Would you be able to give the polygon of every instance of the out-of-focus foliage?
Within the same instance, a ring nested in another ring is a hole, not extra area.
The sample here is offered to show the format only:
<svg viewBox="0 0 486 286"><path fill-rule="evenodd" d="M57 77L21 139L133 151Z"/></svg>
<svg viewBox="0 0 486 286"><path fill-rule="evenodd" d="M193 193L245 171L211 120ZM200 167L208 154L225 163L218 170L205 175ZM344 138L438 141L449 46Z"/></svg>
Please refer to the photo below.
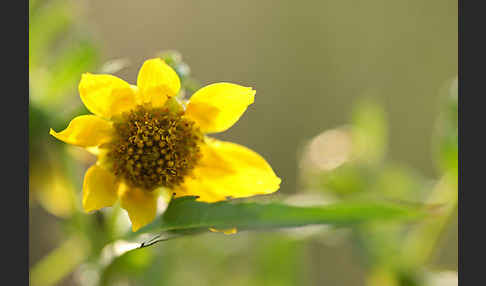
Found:
<svg viewBox="0 0 486 286"><path fill-rule="evenodd" d="M78 21L76 11L76 3L72 1L48 0L29 0L29 207L40 206L50 214L58 218L61 227L60 231L54 234L45 225L40 227L46 228L47 241L38 241L39 234L30 235L32 257L38 256L43 247L42 243L58 245L46 255L32 267L30 277L32 285L54 285L64 278L88 258L98 243L104 243L104 239L100 236L101 231L97 231L96 219L87 217L80 210L79 196L81 183L78 174L83 171L84 164L91 159L88 154L73 156L72 149L56 142L49 136L49 128L62 128L67 119L80 112L81 102L77 94L78 81L83 72L96 70L99 63L98 46ZM43 214L36 209L34 215Z"/></svg>
<svg viewBox="0 0 486 286"><path fill-rule="evenodd" d="M351 121L352 129L351 134L353 143L353 157L368 164L380 164L384 159L387 151L388 135L388 127L386 114L382 106L365 98L356 102L355 108L352 110Z"/></svg>
<svg viewBox="0 0 486 286"><path fill-rule="evenodd" d="M385 224L373 222L367 223L353 229L350 237L358 247L364 266L368 272L367 285L427 285L429 274L426 270L432 256L437 249L437 244L445 228L457 212L458 137L457 120L457 79L451 83L447 93L443 95L440 105L441 110L437 125L435 151L437 161L441 171L439 178L430 179L410 168L391 162L386 158L387 137L386 115L378 102L368 99L357 103L352 114L351 125L324 132L309 142L302 158L302 182L305 188L321 192L333 201L346 201L358 198L385 198L391 201L435 205L438 216L428 218L414 225ZM339 158L319 157L323 154L340 154ZM334 164L318 164L314 163L334 159Z"/></svg>
<svg viewBox="0 0 486 286"><path fill-rule="evenodd" d="M137 285L179 285L183 284L192 285L276 285L306 285L309 280L308 274L307 249L305 242L278 233L262 232L256 237L249 236L248 233L243 232L236 236L226 236L219 234L206 234L195 239L191 236L183 237L168 244L161 243L155 248L143 248L130 251L118 257L101 273L99 285L117 285L124 282ZM246 251L248 244L252 246L250 252ZM184 253L184 259L180 255Z"/></svg>
<svg viewBox="0 0 486 286"><path fill-rule="evenodd" d="M72 1L46 0L29 1L29 77L31 89L31 104L36 104L45 108L62 110L72 98L73 93L77 91L77 85L81 73L95 68L99 57L97 49L91 38L81 29L76 21Z"/></svg>
<svg viewBox="0 0 486 286"><path fill-rule="evenodd" d="M457 77L447 84L441 94L440 109L440 114L437 122L437 126L434 138L436 139L434 143L436 158L439 168L443 172L452 171L457 173L458 163L458 79Z"/></svg>
<svg viewBox="0 0 486 286"><path fill-rule="evenodd" d="M99 56L96 46L91 37L82 30L76 19L72 2L55 0L38 0L29 2L29 141L29 168L30 198L36 198L37 202L52 214L62 217L71 216L76 206L76 192L64 160L67 156L65 147L50 140L48 132L49 128L61 126L70 113L74 112L80 102L76 96L77 92L77 84L82 73L96 68Z"/></svg>

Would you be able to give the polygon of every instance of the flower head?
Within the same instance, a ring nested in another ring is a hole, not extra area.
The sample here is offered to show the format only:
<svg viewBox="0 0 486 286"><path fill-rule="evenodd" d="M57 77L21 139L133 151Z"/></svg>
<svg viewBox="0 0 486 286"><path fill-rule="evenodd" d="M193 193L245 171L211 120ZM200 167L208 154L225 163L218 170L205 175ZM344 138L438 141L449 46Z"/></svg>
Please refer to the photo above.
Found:
<svg viewBox="0 0 486 286"><path fill-rule="evenodd" d="M117 200L128 213L134 231L151 222L156 214L158 196L164 190L169 190L176 197L191 195L198 196L200 201L213 202L233 198L272 193L278 190L281 181L262 157L250 149L237 144L218 140L205 136L205 134L225 131L235 123L254 100L255 91L251 88L229 83L217 83L206 86L195 92L187 103L176 99L180 86L180 81L176 72L160 58L146 60L139 72L136 87L112 75L83 74L79 86L80 97L85 105L94 115L84 115L74 118L65 130L57 132L51 129L49 134L67 143L97 151L98 162L87 170L84 179L82 204L85 211L89 212L113 205Z"/></svg>

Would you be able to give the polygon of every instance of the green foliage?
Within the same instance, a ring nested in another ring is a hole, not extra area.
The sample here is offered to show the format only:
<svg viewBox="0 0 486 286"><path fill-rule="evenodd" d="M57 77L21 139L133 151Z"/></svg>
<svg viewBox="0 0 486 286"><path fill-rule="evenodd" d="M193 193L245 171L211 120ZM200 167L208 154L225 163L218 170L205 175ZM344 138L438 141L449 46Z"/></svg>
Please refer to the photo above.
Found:
<svg viewBox="0 0 486 286"><path fill-rule="evenodd" d="M382 161L386 154L388 139L388 130L387 117L383 107L377 102L369 98L363 98L355 104L351 116L353 144L354 155L360 160L369 163L378 163Z"/></svg>
<svg viewBox="0 0 486 286"><path fill-rule="evenodd" d="M437 122L436 139L436 147L436 156L440 171L449 171L458 172L458 82L456 77L451 83L447 91L441 94L440 103L441 111Z"/></svg>
<svg viewBox="0 0 486 286"><path fill-rule="evenodd" d="M73 14L71 8L71 3L64 1L44 1L45 3L34 5L33 1L29 1L32 8L29 14L29 68L36 68L42 65L49 63L53 56L52 50L60 39L73 25Z"/></svg>
<svg viewBox="0 0 486 286"><path fill-rule="evenodd" d="M49 87L48 92L49 95L54 96L67 91L71 91L71 93L77 92L77 84L79 81L82 73L90 70L95 67L98 61L98 49L92 42L85 40L81 40L74 46L68 47L55 61L51 70L51 75L54 79Z"/></svg>
<svg viewBox="0 0 486 286"><path fill-rule="evenodd" d="M66 104L72 101L70 97L77 92L77 84L82 73L96 68L99 60L98 48L92 39L78 27L73 10L74 3L67 1L52 0L39 2L30 1L31 6L29 16L29 75L31 91L31 104L39 105L46 109L65 109Z"/></svg>
<svg viewBox="0 0 486 286"><path fill-rule="evenodd" d="M306 285L306 277L303 275L304 265L302 265L303 255L305 250L304 245L301 241L297 241L286 237L279 237L275 235L267 237L263 237L259 239L255 251L257 254L254 258L253 264L257 265L256 270L256 275L252 275L252 281L251 285L277 285L282 286L289 285Z"/></svg>
<svg viewBox="0 0 486 286"><path fill-rule="evenodd" d="M31 104L29 107L29 138L32 138L29 141L29 147L31 152L35 152L39 151L40 146L39 141L33 141L43 138L45 139L48 131L47 126L49 126L49 118L45 112L41 109L36 106ZM40 141L44 142L45 140Z"/></svg>
<svg viewBox="0 0 486 286"><path fill-rule="evenodd" d="M116 257L104 270L100 279L99 285L110 285L122 274L129 277L135 278L139 278L143 275L154 259L154 253L146 249L142 249L135 251L129 251L120 256Z"/></svg>
<svg viewBox="0 0 486 286"><path fill-rule="evenodd" d="M331 172L325 172L320 177L321 184L324 189L331 191L335 195L342 198L347 196L354 195L365 192L371 187L374 182L370 179L374 175L370 169L363 166L350 163L345 163L338 167Z"/></svg>
<svg viewBox="0 0 486 286"><path fill-rule="evenodd" d="M436 249L437 241L447 224L453 216L457 205L458 126L457 121L457 78L440 98L440 114L438 118L434 149L441 172L439 179L427 178L410 167L391 162L386 158L387 140L387 116L382 107L376 102L370 99L362 99L353 106L351 125L348 129L351 134L353 155L345 162L332 170L320 170L316 175L319 179L318 189L341 203L365 198L369 199L384 198L398 201L422 204L441 204L441 212L434 217L430 217L413 226L402 224L386 224L371 221L353 228L351 237L361 255L371 277L377 273L387 273L376 281L385 278L394 285L424 285L424 273L419 270L430 258ZM379 285L383 282L370 282L370 285Z"/></svg>
<svg viewBox="0 0 486 286"><path fill-rule="evenodd" d="M399 204L372 202L346 202L323 206L302 207L273 202L266 204L251 202L241 202L225 201L214 203L208 203L196 201L196 197L188 196L172 200L164 214L154 222L142 229L137 233L189 230L197 230L211 228L222 230L235 227L240 230L263 229L285 227L294 227L313 224L349 225L368 221L407 220L420 218L425 214L422 208Z"/></svg>

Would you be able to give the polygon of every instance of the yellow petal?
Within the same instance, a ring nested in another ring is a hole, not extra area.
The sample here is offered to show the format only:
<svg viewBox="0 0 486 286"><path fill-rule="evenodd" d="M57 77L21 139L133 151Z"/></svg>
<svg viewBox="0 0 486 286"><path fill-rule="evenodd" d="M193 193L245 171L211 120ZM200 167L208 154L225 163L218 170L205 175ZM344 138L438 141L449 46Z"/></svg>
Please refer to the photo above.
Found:
<svg viewBox="0 0 486 286"><path fill-rule="evenodd" d="M83 189L83 197L82 204L85 211L88 212L101 209L101 208L111 206L117 201L117 186L116 177L112 173L97 165L92 165L87 171L84 178Z"/></svg>
<svg viewBox="0 0 486 286"><path fill-rule="evenodd" d="M165 103L167 99L176 95L180 89L180 80L176 72L160 58L153 58L155 59L150 59L144 62L139 72L137 80L137 85L140 91L141 103L152 103L152 106L159 107Z"/></svg>
<svg viewBox="0 0 486 286"><path fill-rule="evenodd" d="M230 83L216 83L204 87L194 93L190 99L186 111L186 115L193 120L197 122L203 132L208 133L221 132L226 130L238 121L249 105L253 103L256 91L250 87L246 87Z"/></svg>
<svg viewBox="0 0 486 286"><path fill-rule="evenodd" d="M236 234L237 232L237 228L233 227L234 228L227 229L223 229L219 230L221 229L210 228L208 229L212 232L222 232L227 235L229 235Z"/></svg>
<svg viewBox="0 0 486 286"><path fill-rule="evenodd" d="M111 122L108 121L94 115L83 115L74 118L69 124L67 128L60 132L56 132L52 129L50 129L50 134L60 140L73 145L85 147L93 146L97 146L108 141L112 138L114 130Z"/></svg>
<svg viewBox="0 0 486 286"><path fill-rule="evenodd" d="M125 209L128 213L130 219L132 223L132 231L136 231L147 224L153 221L156 215L157 207L158 192L155 191L151 192L137 188L132 188L124 184L120 184L119 193L121 207Z"/></svg>
<svg viewBox="0 0 486 286"><path fill-rule="evenodd" d="M85 150L87 151L91 154L97 156L99 155L101 150L100 149L98 146L93 146L89 147L86 147Z"/></svg>
<svg viewBox="0 0 486 286"><path fill-rule="evenodd" d="M112 75L100 74L95 74L85 73L82 76L79 86L79 91L81 99L88 110L95 114L108 119L113 116L132 109L136 104L135 92L129 83Z"/></svg>
<svg viewBox="0 0 486 286"><path fill-rule="evenodd" d="M272 193L278 190L280 185L281 179L277 177L269 164L259 155L253 151L243 146L234 143L221 141L214 139L206 138L206 144L201 147L203 155L199 164L194 170L192 177L187 177L182 185L174 189L175 197L190 195L194 195L199 196L199 201L213 202L223 200L229 197L234 198L246 197L261 194L267 194Z"/></svg>

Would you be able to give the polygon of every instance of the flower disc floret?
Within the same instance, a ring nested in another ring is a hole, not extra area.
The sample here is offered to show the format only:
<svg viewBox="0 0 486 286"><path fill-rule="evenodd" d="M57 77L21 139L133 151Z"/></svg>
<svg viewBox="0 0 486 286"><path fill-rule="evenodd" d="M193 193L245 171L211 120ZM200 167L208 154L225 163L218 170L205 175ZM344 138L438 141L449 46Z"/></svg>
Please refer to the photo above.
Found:
<svg viewBox="0 0 486 286"><path fill-rule="evenodd" d="M203 135L191 120L184 117L182 112L173 112L166 108L147 108L138 105L136 109L124 113L114 120L115 135L114 140L106 145L109 151L107 155L113 172L117 176L123 178L130 186L151 190L161 186L170 188L180 185L184 179L197 164L201 156L199 144L203 142Z"/></svg>

